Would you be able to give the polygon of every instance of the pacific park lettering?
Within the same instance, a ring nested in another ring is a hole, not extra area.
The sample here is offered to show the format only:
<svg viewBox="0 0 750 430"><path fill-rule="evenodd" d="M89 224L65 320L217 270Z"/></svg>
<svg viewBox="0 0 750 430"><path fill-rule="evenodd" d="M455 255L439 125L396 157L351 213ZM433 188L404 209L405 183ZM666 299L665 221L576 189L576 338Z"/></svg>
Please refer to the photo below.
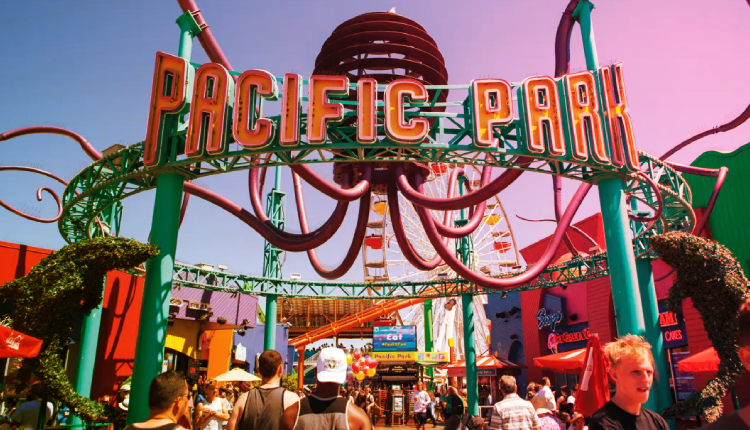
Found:
<svg viewBox="0 0 750 430"><path fill-rule="evenodd" d="M500 142L494 130L517 123L519 144L528 155L586 163L629 172L638 170L638 159L622 76L622 64L617 64L567 75L558 79L542 76L526 78L517 89L519 118L515 120L512 85L501 79L477 79L471 82L465 108L467 115L466 128L475 148L497 148ZM154 167L165 163L165 140L175 129L180 117L189 113L184 154L193 159L226 153L232 140L244 149L261 149L277 140L280 146L296 151L302 146L303 80L299 74L286 73L281 94L275 77L265 70L248 70L235 79L219 64L209 62L196 69L184 59L163 53L157 53L147 134L143 159L145 166ZM413 145L424 143L431 127L429 119L406 113L407 109L429 104L428 88L415 79L397 79L387 84L383 93L382 127L387 138L396 144ZM336 101L350 96L350 83L346 76L312 75L308 81L306 133L308 146L324 145L329 142L328 128L344 119L344 105ZM369 145L378 142L378 84L372 77L357 80L356 144ZM282 99L279 123L263 116L263 101L273 101Z"/></svg>

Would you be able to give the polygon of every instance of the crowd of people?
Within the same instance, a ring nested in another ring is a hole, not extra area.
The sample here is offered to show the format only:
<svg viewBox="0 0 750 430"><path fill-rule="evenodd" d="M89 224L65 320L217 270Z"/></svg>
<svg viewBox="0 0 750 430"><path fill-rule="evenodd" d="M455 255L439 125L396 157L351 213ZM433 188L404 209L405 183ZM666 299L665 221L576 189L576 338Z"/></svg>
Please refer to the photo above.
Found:
<svg viewBox="0 0 750 430"><path fill-rule="evenodd" d="M372 430L371 412L377 405L369 387L342 389L346 381L347 367L345 350L330 347L321 350L317 360L317 383L313 391L301 396L279 386L283 370L283 361L279 353L269 349L260 355L258 369L262 377L260 386L237 396L233 387L216 396L217 389L210 381L205 384L205 399L197 400L193 423L179 424L188 416L190 393L183 377L173 372L162 373L152 383L149 393L150 416L147 421L130 426L125 430L180 430L184 427L196 430L221 430L226 422L225 430ZM441 419L446 430L668 430L669 426L660 415L641 406L648 401L654 375L653 358L650 345L640 336L628 335L604 346L604 353L609 363L609 377L616 387L612 399L588 418L577 412L575 406L579 400L579 387L560 387L560 394L555 396L548 378L529 386L527 399L519 397L515 377L503 375L499 381L501 400L493 402L490 387L479 387L480 403L487 413L473 416L467 413L466 393L452 386L442 387L430 394L419 381L412 394L414 425L417 430L423 430L430 421L435 428ZM750 300L742 306L740 314L739 357L746 368L750 371ZM750 405L710 425L707 430L750 430ZM237 399L230 408L226 404L227 396Z"/></svg>
<svg viewBox="0 0 750 430"><path fill-rule="evenodd" d="M338 344L334 344L324 343L319 346L313 346L311 345L306 347L305 351L315 353L322 349L334 347L334 348L338 348L346 351L352 353L356 350L364 353L373 352L373 342L368 342L357 348L351 343L347 348L343 343L339 342Z"/></svg>
<svg viewBox="0 0 750 430"><path fill-rule="evenodd" d="M160 374L151 383L148 395L150 414L146 421L127 426L126 430L372 430L371 415L377 404L369 386L356 390L352 387L345 388L348 369L345 350L329 346L321 350L317 360L317 383L311 392L303 393L289 391L282 387L283 358L276 350L267 350L260 355L257 368L262 380L255 389L246 383L231 383L221 386L214 381L202 379L198 381L199 391L192 393L183 374L171 371ZM669 426L660 415L641 406L648 401L654 375L653 358L650 345L640 336L628 335L605 345L604 354L609 364L609 379L615 385L612 399L588 418L576 411L580 387L559 387L559 395L555 395L548 378L542 378L539 384L529 384L527 398L520 398L514 376L504 375L499 379L500 399L493 399L489 386L479 386L480 417L468 414L466 392L453 386L442 386L431 392L419 381L411 394L415 430L423 430L430 421L434 428L440 424L447 430L667 430ZM9 422L14 427L26 430L35 430L44 392L41 383L29 388L26 401L13 409ZM738 344L738 356L746 369L750 371L750 300L740 309ZM706 428L710 430L750 430L750 405L735 413L729 414ZM53 409L49 402L45 419L52 419ZM127 395L118 402L127 408Z"/></svg>

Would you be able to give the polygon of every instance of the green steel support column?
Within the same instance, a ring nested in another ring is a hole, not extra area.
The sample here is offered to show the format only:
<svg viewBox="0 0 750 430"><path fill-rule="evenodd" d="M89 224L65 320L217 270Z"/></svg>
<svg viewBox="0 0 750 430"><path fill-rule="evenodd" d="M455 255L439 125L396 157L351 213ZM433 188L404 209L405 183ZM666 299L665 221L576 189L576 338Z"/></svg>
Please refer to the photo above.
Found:
<svg viewBox="0 0 750 430"><path fill-rule="evenodd" d="M645 331L640 292L637 281L635 259L632 247L632 236L627 215L627 209L623 191L626 185L621 178L609 178L599 181L598 187L607 251L618 336L629 334L644 335ZM588 1L580 1L573 14L579 21L585 56L588 70L596 70L599 66L590 14L594 4Z"/></svg>
<svg viewBox="0 0 750 430"><path fill-rule="evenodd" d="M283 230L285 227L285 213L284 206L286 194L281 191L281 171L278 165L275 169L275 178L274 189L267 195L266 209L267 215L273 224ZM275 330L277 315L277 296L273 295L266 296L265 320L264 349L275 349L276 332ZM282 279L282 259L283 251L267 242L266 241L264 253L263 277Z"/></svg>
<svg viewBox="0 0 750 430"><path fill-rule="evenodd" d="M138 331L137 343L132 382L132 396L128 416L128 424L145 421L149 416L148 398L147 394L152 379L161 372L162 366L172 281L172 271L176 252L180 210L183 190L183 176L171 173L158 175L158 179L152 223L150 244L158 246L160 251L158 256L147 261L146 266L146 273Z"/></svg>
<svg viewBox="0 0 750 430"><path fill-rule="evenodd" d="M635 259L632 248L632 236L629 226L623 189L625 182L618 178L601 180L598 185L600 202L604 225L608 264L610 269L610 277L617 329L617 333L620 337L628 334L645 335L645 325L641 304L641 296L637 280Z"/></svg>
<svg viewBox="0 0 750 430"><path fill-rule="evenodd" d="M463 294L461 297L462 305L464 349L464 357L465 362L467 386L467 413L475 416L479 416L478 385L476 359L476 353L474 343L474 314L472 306L473 300L473 294ZM474 270L474 256L472 239L468 236L459 239L456 248L457 255L463 264ZM467 224L466 211L462 209L458 218L455 222L456 228ZM466 178L462 176L458 181L459 193L463 195Z"/></svg>
<svg viewBox="0 0 750 430"><path fill-rule="evenodd" d="M652 345L658 374L663 376L654 381L656 395L649 398L645 408L657 411L666 407L670 399L669 378L664 377L667 373L661 335L658 325L658 309L653 284L653 278L649 261L636 264L632 244L632 235L627 215L627 209L623 192L625 182L617 177L600 181L598 187L607 247L607 252L618 336L623 336L627 334L645 335ZM599 67L591 17L592 3L588 1L581 1L574 12L580 24L584 51L588 70L595 70Z"/></svg>
<svg viewBox="0 0 750 430"><path fill-rule="evenodd" d="M78 361L76 370L74 388L77 393L84 397L90 397L93 377L93 372L95 367L97 347L101 321L102 306L101 302L98 307L92 310L90 314L84 317L82 324L80 338L78 356ZM122 203L117 202L103 211L99 219L109 226L109 235L113 236L117 236L119 232L119 219L118 215L122 209ZM79 417L74 415L71 421L72 426L81 425L82 421ZM105 276L102 288L106 286L106 278Z"/></svg>
<svg viewBox="0 0 750 430"><path fill-rule="evenodd" d="M476 357L476 352L474 346L474 314L472 306L473 298L472 294L463 294L462 298L464 349L465 353L464 355L466 371L467 388L467 403L468 413L475 416L479 416L478 387Z"/></svg>
<svg viewBox="0 0 750 430"><path fill-rule="evenodd" d="M276 333L275 329L277 316L277 295L268 295L266 298L266 303L265 310L266 316L264 338L264 350L272 349L276 349Z"/></svg>
<svg viewBox="0 0 750 430"><path fill-rule="evenodd" d="M659 315L657 299L654 286L652 267L650 261L637 261L636 266L645 323L646 339L651 345L655 363L654 392L649 398L649 402L644 406L659 413L673 403L669 382L670 374L667 364L666 351L663 347L663 338L659 322Z"/></svg>
<svg viewBox="0 0 750 430"><path fill-rule="evenodd" d="M424 303L424 334L425 352L432 352L434 347L433 344L433 325L432 304L432 300L427 299ZM435 377L434 376L434 371L432 367L428 367L426 371L427 376L431 378Z"/></svg>
<svg viewBox="0 0 750 430"><path fill-rule="evenodd" d="M184 177L173 173L165 173L158 176L151 229L150 244L159 246L159 255L146 262L146 274L139 323L131 390L133 396L129 405L128 424L145 421L149 417L148 394L151 380L161 372L166 334L172 279L179 227L179 220L184 183ZM187 13L180 16L177 20L181 33L178 55L189 61L192 47L192 37L200 31L192 16Z"/></svg>

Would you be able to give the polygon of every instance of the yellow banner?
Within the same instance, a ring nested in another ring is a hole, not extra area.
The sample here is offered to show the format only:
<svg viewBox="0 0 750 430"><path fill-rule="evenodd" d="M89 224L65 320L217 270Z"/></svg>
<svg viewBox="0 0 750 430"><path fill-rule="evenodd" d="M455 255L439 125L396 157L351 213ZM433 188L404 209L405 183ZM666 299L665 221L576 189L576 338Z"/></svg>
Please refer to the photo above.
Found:
<svg viewBox="0 0 750 430"><path fill-rule="evenodd" d="M434 363L443 362L449 362L449 354L446 352L374 352L369 355L379 362L436 362Z"/></svg>

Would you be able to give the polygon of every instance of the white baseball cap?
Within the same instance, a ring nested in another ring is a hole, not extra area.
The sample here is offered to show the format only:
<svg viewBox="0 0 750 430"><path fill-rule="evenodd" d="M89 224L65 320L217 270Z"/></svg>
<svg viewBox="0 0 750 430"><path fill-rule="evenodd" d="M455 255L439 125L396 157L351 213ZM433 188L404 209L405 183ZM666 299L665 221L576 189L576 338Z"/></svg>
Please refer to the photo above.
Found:
<svg viewBox="0 0 750 430"><path fill-rule="evenodd" d="M317 360L317 378L318 382L332 382L340 384L343 384L346 380L347 367L346 356L343 350L335 347L329 347L321 350Z"/></svg>

